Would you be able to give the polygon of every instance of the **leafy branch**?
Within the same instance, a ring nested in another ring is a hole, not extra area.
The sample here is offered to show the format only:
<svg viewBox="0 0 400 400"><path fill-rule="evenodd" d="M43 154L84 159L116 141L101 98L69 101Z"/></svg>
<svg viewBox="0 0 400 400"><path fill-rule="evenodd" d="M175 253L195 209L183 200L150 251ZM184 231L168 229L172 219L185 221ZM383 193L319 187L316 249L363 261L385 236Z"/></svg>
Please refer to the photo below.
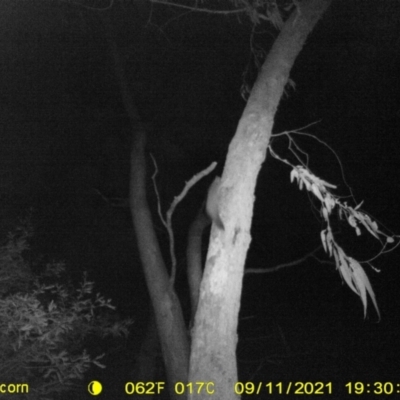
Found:
<svg viewBox="0 0 400 400"><path fill-rule="evenodd" d="M332 212L337 209L340 220L345 218L351 227L355 229L357 236L361 235L362 232L360 228L363 226L368 233L381 242L383 247L380 253L381 255L388 244L394 243L395 239L395 235L388 235L380 230L376 221L360 209L362 202L355 207L351 207L345 202L341 202L340 198L330 191L338 187L314 175L306 165L292 165L288 160L280 158L272 149L270 145L269 149L273 157L291 166L290 178L291 182L296 181L301 191L304 187L318 199L320 203L320 211L325 223L325 228L321 230L320 235L322 244L325 251L329 256L334 258L335 264L342 278L349 288L359 296L362 302L364 310L364 317L366 317L367 303L367 292L371 299L380 319L380 313L374 292L367 276L359 261L347 255L343 249L336 241L331 227L330 218ZM373 268L369 262L367 263Z"/></svg>

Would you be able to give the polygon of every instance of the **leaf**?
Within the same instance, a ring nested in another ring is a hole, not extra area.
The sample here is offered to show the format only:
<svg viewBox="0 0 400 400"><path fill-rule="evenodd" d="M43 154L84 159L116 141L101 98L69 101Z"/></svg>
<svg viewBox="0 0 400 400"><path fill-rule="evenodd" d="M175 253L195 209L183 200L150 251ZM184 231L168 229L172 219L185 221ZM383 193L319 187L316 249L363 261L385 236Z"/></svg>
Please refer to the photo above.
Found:
<svg viewBox="0 0 400 400"><path fill-rule="evenodd" d="M326 230L322 230L320 234L322 243L325 251L326 253L327 251L326 234Z"/></svg>
<svg viewBox="0 0 400 400"><path fill-rule="evenodd" d="M323 180L320 180L320 182L323 186L335 189L337 188L337 185L331 184Z"/></svg>
<svg viewBox="0 0 400 400"><path fill-rule="evenodd" d="M351 290L352 290L358 295L360 294L359 293L355 286L354 287L352 276L353 275L351 270L349 267L347 260L342 256L341 259L343 258L344 262L340 264L339 270L344 280ZM343 254L343 251L340 247L340 249ZM341 253L339 253L340 257Z"/></svg>
<svg viewBox="0 0 400 400"><path fill-rule="evenodd" d="M368 277L365 272L361 265L354 259L350 258L350 265L353 271L353 276L355 284L359 290L360 296L364 306L364 319L366 316L367 302L366 293L367 291L370 296L378 315L380 321L380 313L374 292L370 283Z"/></svg>
<svg viewBox="0 0 400 400"><path fill-rule="evenodd" d="M290 174L290 182L292 183L294 179L299 179L299 176L297 168L295 168L297 167L293 168Z"/></svg>
<svg viewBox="0 0 400 400"><path fill-rule="evenodd" d="M356 228L357 225L354 215L349 215L348 218L348 223L354 228Z"/></svg>
<svg viewBox="0 0 400 400"><path fill-rule="evenodd" d="M361 206L363 204L364 200L359 203L361 204L358 204L355 208L355 210L358 210Z"/></svg>
<svg viewBox="0 0 400 400"><path fill-rule="evenodd" d="M96 360L94 360L91 362L97 366L102 369L106 368L106 366L98 361Z"/></svg>
<svg viewBox="0 0 400 400"><path fill-rule="evenodd" d="M335 260L335 264L338 270L340 267L340 262L338 254L336 247L336 245L333 249L333 253Z"/></svg>
<svg viewBox="0 0 400 400"><path fill-rule="evenodd" d="M323 199L322 195L318 186L314 183L312 183L311 188L312 191L317 198L323 203L324 200Z"/></svg>
<svg viewBox="0 0 400 400"><path fill-rule="evenodd" d="M376 222L371 220L371 219L368 215L361 213L357 213L359 214L358 217L360 221L366 228L375 238L379 239L379 238L377 234L378 230L378 227Z"/></svg>
<svg viewBox="0 0 400 400"><path fill-rule="evenodd" d="M25 325L21 327L20 326L20 331L30 331L35 327L31 324L29 323Z"/></svg>
<svg viewBox="0 0 400 400"><path fill-rule="evenodd" d="M51 300L50 304L49 302L48 308L49 312L50 312L57 308L57 306L53 300Z"/></svg>
<svg viewBox="0 0 400 400"><path fill-rule="evenodd" d="M329 255L331 258L332 254L332 250L334 241L333 239L333 235L331 230L329 226L328 228L327 239L327 243L329 251Z"/></svg>
<svg viewBox="0 0 400 400"><path fill-rule="evenodd" d="M329 220L328 211L326 207L322 207L322 211L324 219L327 221Z"/></svg>
<svg viewBox="0 0 400 400"><path fill-rule="evenodd" d="M364 319L366 316L367 303L366 292L365 279L369 280L368 279L365 274L365 273L359 264L359 263L354 260L350 258L350 263L352 270L353 280L356 287L364 308Z"/></svg>
<svg viewBox="0 0 400 400"><path fill-rule="evenodd" d="M328 214L330 214L333 207L331 201L332 199L329 193L326 193L325 196L323 203L328 212ZM334 206L334 203L333 204Z"/></svg>

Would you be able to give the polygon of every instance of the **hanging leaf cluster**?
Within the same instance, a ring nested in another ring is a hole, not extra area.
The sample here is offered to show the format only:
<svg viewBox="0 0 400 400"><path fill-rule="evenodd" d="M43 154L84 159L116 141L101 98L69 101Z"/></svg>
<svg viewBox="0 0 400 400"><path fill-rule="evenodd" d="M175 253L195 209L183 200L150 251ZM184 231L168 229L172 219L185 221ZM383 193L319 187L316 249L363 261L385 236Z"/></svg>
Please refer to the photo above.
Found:
<svg viewBox="0 0 400 400"><path fill-rule="evenodd" d="M330 257L334 258L336 266L345 283L359 296L362 302L364 310L364 317L366 316L367 304L367 292L369 295L380 318L380 314L375 295L367 275L359 262L353 258L348 256L335 240L331 227L329 218L335 208L337 208L340 219L346 218L351 227L355 229L357 235L361 235L361 231L360 226L362 226L374 237L380 241L383 235L388 243L394 243L394 238L385 234L379 230L378 225L372 218L360 210L362 203L354 208L345 203L341 203L340 199L331 193L329 189L335 189L336 185L331 184L315 176L309 169L301 165L293 167L290 177L292 183L295 179L299 186L300 190L304 187L316 197L321 202L321 214L326 224L326 228L321 231L320 235L323 247Z"/></svg>

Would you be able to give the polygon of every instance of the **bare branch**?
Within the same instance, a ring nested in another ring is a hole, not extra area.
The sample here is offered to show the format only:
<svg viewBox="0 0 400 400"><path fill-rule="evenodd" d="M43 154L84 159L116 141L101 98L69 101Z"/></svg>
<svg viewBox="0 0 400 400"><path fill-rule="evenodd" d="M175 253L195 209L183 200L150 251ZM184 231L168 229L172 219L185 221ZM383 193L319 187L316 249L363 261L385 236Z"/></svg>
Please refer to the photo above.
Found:
<svg viewBox="0 0 400 400"><path fill-rule="evenodd" d="M158 173L158 166L155 159L151 153L150 152L150 157L151 157L155 168L152 178L154 189L156 195L157 201L157 208L158 214L164 226L168 229L167 224L162 214L160 199L160 198L156 181L155 179Z"/></svg>
<svg viewBox="0 0 400 400"><path fill-rule="evenodd" d="M171 267L171 275L170 280L172 284L175 280L176 270L176 258L174 250L174 236L172 226L172 216L176 208L180 201L182 201L192 186L193 186L201 179L208 174L214 170L217 164L215 161L211 165L191 178L185 185L184 189L182 191L179 195L175 197L169 209L166 214L167 216L167 221L166 226L168 233L170 241L170 250L172 266Z"/></svg>
<svg viewBox="0 0 400 400"><path fill-rule="evenodd" d="M281 269L288 267L294 266L300 264L306 260L311 257L316 259L317 260L322 263L328 263L334 265L334 263L329 261L325 261L321 260L315 256L315 253L323 247L320 245L315 249L301 258L287 263L283 263L271 268L253 268L245 269L245 273L248 274L255 273L253 274L269 273L276 272Z"/></svg>
<svg viewBox="0 0 400 400"><path fill-rule="evenodd" d="M236 10L215 10L204 8L199 8L196 6L190 6L176 3L163 0L150 0L151 3L161 4L165 5L172 6L195 12L212 13L210 14L226 15L244 13L248 12L248 8L243 8Z"/></svg>

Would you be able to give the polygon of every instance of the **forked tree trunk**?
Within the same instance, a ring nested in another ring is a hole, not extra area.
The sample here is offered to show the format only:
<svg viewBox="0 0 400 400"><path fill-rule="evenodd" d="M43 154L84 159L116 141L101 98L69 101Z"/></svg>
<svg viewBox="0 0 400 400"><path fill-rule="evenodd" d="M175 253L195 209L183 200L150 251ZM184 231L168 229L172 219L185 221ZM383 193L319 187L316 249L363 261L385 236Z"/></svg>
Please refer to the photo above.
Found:
<svg viewBox="0 0 400 400"><path fill-rule="evenodd" d="M130 194L131 211L139 249L140 256L144 271L146 282L154 310L157 328L170 389L171 398L182 398L172 390L174 382L187 380L189 349L187 333L179 300L170 281L155 234L150 211L146 198L146 187L145 183L146 171L144 152L145 142L145 133L138 128L134 134L135 138L132 148L131 159Z"/></svg>
<svg viewBox="0 0 400 400"><path fill-rule="evenodd" d="M127 113L131 123L132 136L129 203L141 261L154 312L156 324L169 386L170 398L182 400L184 398L175 393L174 382L187 381L189 354L189 341L180 303L170 279L165 265L154 229L150 211L146 196L146 163L145 154L146 132L128 85L125 75L124 67L112 34L112 25L105 15L103 21L106 30L109 48L114 61L115 72L120 86L121 96Z"/></svg>
<svg viewBox="0 0 400 400"><path fill-rule="evenodd" d="M264 63L250 96L229 149L220 189L219 212L226 229L222 230L213 225L203 279L200 290L200 298L193 331L189 377L194 386L189 398L194 399L208 399L231 400L240 396L234 392L237 379L236 350L237 342L237 328L245 260L251 239L250 233L256 181L260 168L266 157L266 153L270 140L275 114L289 76L290 71L309 34L330 4L330 0L305 0L297 3L297 7L285 24ZM195 382L205 382L198 394Z"/></svg>
<svg viewBox="0 0 400 400"><path fill-rule="evenodd" d="M329 5L331 0L303 0L285 24L265 61L251 94L229 149L220 191L220 215L224 224L224 231L213 226L206 264L200 291L200 299L195 321L190 361L189 381L192 386L186 386L186 393L190 393L190 398L202 399L211 397L226 400L240 397L234 393L237 376L236 356L237 329L244 265L248 248L251 240L250 231L257 175L266 156L276 111L291 69L308 35ZM174 382L187 382L189 350L188 340L179 302L168 276L155 235L147 202L145 188L146 166L144 151L146 134L130 94L115 44L110 36L110 47L114 58L116 74L120 82L122 98L132 123L133 139L131 156L130 205L142 263L155 314L172 399L185 397L176 395L173 389Z"/></svg>

